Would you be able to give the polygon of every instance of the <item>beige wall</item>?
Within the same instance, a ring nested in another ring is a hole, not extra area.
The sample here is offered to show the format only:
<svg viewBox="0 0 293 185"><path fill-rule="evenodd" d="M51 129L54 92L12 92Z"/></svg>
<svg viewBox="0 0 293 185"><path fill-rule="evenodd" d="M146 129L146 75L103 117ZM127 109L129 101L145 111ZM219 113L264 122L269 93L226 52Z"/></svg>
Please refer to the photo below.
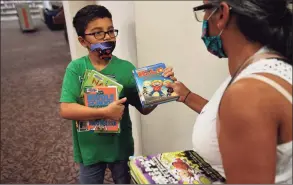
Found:
<svg viewBox="0 0 293 185"><path fill-rule="evenodd" d="M186 84L192 91L196 92L206 98L210 98L213 93L228 74L226 60L220 60L216 57L208 53L201 39L201 28L202 24L197 22L191 9L202 2L188 1L135 1L135 8L136 29L137 41L138 65L139 67L152 64L159 62L165 62L168 66L173 66L178 79ZM142 130L143 152L145 154L186 149L191 149L191 140L192 128L196 118L197 114L190 110L185 105L175 102L160 105L151 115L142 117Z"/></svg>
<svg viewBox="0 0 293 185"><path fill-rule="evenodd" d="M86 0L88 1L62 1L64 9L64 11L66 22L67 29L69 42L71 57L72 59L76 59L87 54L87 50L83 47L82 47L77 39L77 35L72 24L73 18L77 12L78 10L87 5L92 4L96 4L96 1Z"/></svg>

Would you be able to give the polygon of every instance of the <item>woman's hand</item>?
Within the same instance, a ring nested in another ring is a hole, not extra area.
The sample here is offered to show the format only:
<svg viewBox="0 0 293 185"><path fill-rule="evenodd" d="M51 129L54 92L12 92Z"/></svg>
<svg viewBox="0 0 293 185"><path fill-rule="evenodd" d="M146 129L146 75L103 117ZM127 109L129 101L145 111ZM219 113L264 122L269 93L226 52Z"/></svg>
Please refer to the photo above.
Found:
<svg viewBox="0 0 293 185"><path fill-rule="evenodd" d="M164 71L163 73L164 77L168 77L172 79L172 80L176 82L174 83L167 83L166 86L167 88L171 88L173 89L175 93L179 95L179 99L176 101L182 102L184 101L186 97L189 93L191 91L182 83L177 81L177 79L174 75L174 72L172 67L167 67Z"/></svg>
<svg viewBox="0 0 293 185"><path fill-rule="evenodd" d="M168 77L172 79L173 81L177 81L177 78L175 77L174 76L173 68L172 67L168 67L164 69L166 70L163 71L163 75L164 77Z"/></svg>
<svg viewBox="0 0 293 185"><path fill-rule="evenodd" d="M190 93L190 91L182 82L176 81L173 83L166 84L166 87L171 88L172 88L177 95L179 95L179 99L177 101L181 102L185 102L184 101L189 93Z"/></svg>
<svg viewBox="0 0 293 185"><path fill-rule="evenodd" d="M194 111L198 113L200 113L205 105L208 103L208 100L207 100L200 96L196 94L191 92L182 82L177 81L177 79L174 75L173 68L171 67L169 67L164 70L163 75L170 78L175 82L173 83L165 83L164 85L168 88L172 88L174 93L178 95L179 97L177 101L185 103L186 105Z"/></svg>

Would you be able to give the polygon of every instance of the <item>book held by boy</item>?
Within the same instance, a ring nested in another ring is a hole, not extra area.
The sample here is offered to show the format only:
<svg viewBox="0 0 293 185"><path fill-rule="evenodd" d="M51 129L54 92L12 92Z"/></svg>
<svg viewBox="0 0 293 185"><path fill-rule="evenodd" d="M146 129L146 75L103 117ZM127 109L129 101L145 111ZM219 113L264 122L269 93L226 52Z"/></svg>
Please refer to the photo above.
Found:
<svg viewBox="0 0 293 185"><path fill-rule="evenodd" d="M174 82L171 78L163 76L163 72L166 67L164 63L159 63L154 65L148 66L134 70L133 69L133 74L136 82L136 86L138 91L141 103L143 107L147 107L149 106L156 105L168 102L177 100L178 99L178 95L174 92L172 88L167 88L166 85L168 83L174 83Z"/></svg>
<svg viewBox="0 0 293 185"><path fill-rule="evenodd" d="M116 86L119 95L123 88L124 87L113 79L94 70L86 70L81 86L81 90L80 97L83 97L84 92L86 88L89 88L97 86Z"/></svg>
<svg viewBox="0 0 293 185"><path fill-rule="evenodd" d="M124 87L113 79L94 70L86 70L82 82L81 87L80 100L85 106L99 108L108 106L111 103L119 99L119 95L123 88ZM120 133L120 122L111 120L97 119L99 120L81 121L76 121L76 127L79 132L92 131L99 133Z"/></svg>
<svg viewBox="0 0 293 185"><path fill-rule="evenodd" d="M86 88L84 94L84 96L85 106L97 108L101 108L106 107L111 103L117 100L118 100L118 94L117 87L115 86L101 87L103 86L95 86L97 87L90 88ZM119 133L120 131L120 125L119 121L100 119L96 120L91 120L86 122L87 124L88 130L93 130L94 132L101 133Z"/></svg>

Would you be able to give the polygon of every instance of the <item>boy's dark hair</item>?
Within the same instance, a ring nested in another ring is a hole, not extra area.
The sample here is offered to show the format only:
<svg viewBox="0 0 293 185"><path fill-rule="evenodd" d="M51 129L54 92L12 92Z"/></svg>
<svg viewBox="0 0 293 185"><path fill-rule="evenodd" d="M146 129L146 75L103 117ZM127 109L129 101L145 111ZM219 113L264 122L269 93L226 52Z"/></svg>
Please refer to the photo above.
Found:
<svg viewBox="0 0 293 185"><path fill-rule="evenodd" d="M241 32L245 35L248 40L259 42L264 45L266 45L270 48L273 49L289 59L289 62L292 66L292 52L293 42L292 19L292 13L288 7L288 0L211 0L217 3L224 1L226 1L232 8L231 12L236 16L237 20L237 24Z"/></svg>
<svg viewBox="0 0 293 185"><path fill-rule="evenodd" d="M85 31L87 27L88 23L98 18L108 18L112 19L112 16L109 10L103 6L99 5L87 5L78 11L73 19L73 25L76 31L78 36L84 37L85 35Z"/></svg>

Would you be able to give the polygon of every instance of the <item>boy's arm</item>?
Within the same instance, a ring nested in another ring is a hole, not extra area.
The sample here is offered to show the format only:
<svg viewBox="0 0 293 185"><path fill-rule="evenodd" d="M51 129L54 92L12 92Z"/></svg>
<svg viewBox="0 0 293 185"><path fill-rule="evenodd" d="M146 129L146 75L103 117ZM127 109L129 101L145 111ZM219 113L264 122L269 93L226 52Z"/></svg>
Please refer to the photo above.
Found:
<svg viewBox="0 0 293 185"><path fill-rule="evenodd" d="M84 106L77 103L69 103L61 102L60 107L60 114L64 119L75 120L86 120L105 119L107 116L107 112L106 108L93 108Z"/></svg>
<svg viewBox="0 0 293 185"><path fill-rule="evenodd" d="M141 104L139 96L137 91L135 87L132 87L128 93L127 99L128 103L135 107L141 114L146 115L150 114L157 106L152 106L147 108L143 108Z"/></svg>

